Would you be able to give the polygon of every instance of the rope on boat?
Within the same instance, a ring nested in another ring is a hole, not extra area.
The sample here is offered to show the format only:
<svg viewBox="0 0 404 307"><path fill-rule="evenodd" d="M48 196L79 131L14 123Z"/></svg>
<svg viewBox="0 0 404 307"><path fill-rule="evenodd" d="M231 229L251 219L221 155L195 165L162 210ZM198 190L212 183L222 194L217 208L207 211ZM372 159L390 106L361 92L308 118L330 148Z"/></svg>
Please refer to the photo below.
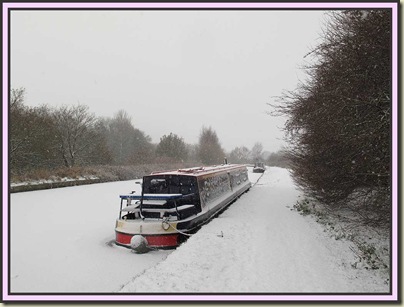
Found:
<svg viewBox="0 0 404 307"><path fill-rule="evenodd" d="M192 235L193 234L188 234L181 231L173 227L168 221L164 220L163 219L162 225L163 223L163 229L165 229L164 226L166 224L168 224L169 228L170 227L177 232L183 235L191 237Z"/></svg>
<svg viewBox="0 0 404 307"><path fill-rule="evenodd" d="M163 221L163 225L165 223L169 225L171 227L176 231L179 233L189 237L190 237L194 234L188 234L180 231L172 226L169 222L165 221ZM223 232L222 230L220 235L216 235L219 237L224 237Z"/></svg>
<svg viewBox="0 0 404 307"><path fill-rule="evenodd" d="M250 187L253 187L257 184L264 174L265 173L262 173L255 183Z"/></svg>

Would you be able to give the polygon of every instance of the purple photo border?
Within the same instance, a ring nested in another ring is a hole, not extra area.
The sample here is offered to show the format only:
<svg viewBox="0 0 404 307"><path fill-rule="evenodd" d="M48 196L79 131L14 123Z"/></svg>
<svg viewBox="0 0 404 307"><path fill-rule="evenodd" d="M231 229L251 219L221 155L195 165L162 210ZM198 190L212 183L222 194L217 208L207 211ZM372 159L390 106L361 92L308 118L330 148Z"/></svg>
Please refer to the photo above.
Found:
<svg viewBox="0 0 404 307"><path fill-rule="evenodd" d="M316 301L389 302L398 301L398 208L398 75L398 11L399 3L395 2L366 3L362 2L339 3L330 2L284 3L280 2L272 3L128 3L3 3L3 131L3 247L3 276L2 302L34 302L79 301L83 302L102 301L120 302L131 301L169 302L174 301L202 302L207 301L244 301L249 302L290 301ZM367 294L343 295L264 295L260 294L242 295L137 295L112 295L88 294L60 295L56 294L42 295L27 295L9 294L8 277L9 273L8 244L9 233L8 224L8 202L9 198L8 181L8 113L9 77L8 71L9 67L9 19L9 9L34 9L48 8L69 9L99 9L120 8L125 9L135 8L139 9L154 8L162 9L169 8L191 8L195 9L210 8L240 9L244 8L267 9L326 9L363 8L387 8L392 10L392 205L393 215L392 222L391 273L391 293L376 295Z"/></svg>

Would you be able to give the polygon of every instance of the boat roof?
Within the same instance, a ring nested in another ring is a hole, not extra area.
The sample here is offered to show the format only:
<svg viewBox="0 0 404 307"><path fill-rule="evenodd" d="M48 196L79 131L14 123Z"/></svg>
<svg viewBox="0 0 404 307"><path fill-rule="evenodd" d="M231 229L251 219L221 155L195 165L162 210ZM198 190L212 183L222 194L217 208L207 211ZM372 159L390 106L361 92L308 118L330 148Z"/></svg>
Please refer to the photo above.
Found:
<svg viewBox="0 0 404 307"><path fill-rule="evenodd" d="M221 164L223 165L205 166L195 167L191 168L187 168L170 171L168 171L152 172L151 175L182 175L197 176L209 174L217 172L226 171L239 168L245 168L246 166L242 164Z"/></svg>
<svg viewBox="0 0 404 307"><path fill-rule="evenodd" d="M163 200L180 198L184 195L181 194L143 194L143 199L150 200ZM120 198L125 199L135 199L133 200L141 199L142 197L142 195L136 194L123 194L125 195L120 195Z"/></svg>

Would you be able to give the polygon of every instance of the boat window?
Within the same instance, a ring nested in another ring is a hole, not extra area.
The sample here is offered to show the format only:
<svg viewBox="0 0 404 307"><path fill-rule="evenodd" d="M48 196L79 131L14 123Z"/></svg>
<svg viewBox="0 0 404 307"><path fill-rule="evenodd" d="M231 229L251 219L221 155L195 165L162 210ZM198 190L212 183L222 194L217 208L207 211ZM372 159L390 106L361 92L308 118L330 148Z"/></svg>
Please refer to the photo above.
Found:
<svg viewBox="0 0 404 307"><path fill-rule="evenodd" d="M186 176L170 175L154 177L145 177L143 186L145 194L181 194L185 195L195 193L197 193L197 186L195 177Z"/></svg>
<svg viewBox="0 0 404 307"><path fill-rule="evenodd" d="M216 199L224 194L230 190L230 185L229 176L226 174L221 174L223 175L214 176L202 179L201 182L201 196L204 202L210 202Z"/></svg>
<svg viewBox="0 0 404 307"><path fill-rule="evenodd" d="M168 193L167 187L167 183L165 179L151 179L150 183L149 192L147 193L152 193L161 194Z"/></svg>

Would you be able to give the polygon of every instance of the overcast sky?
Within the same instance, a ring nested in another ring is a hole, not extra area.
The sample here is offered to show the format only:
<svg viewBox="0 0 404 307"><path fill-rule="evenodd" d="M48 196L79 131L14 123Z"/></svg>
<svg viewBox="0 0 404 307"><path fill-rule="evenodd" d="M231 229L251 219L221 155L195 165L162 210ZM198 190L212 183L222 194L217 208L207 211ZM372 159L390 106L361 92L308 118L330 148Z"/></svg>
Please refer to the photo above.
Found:
<svg viewBox="0 0 404 307"><path fill-rule="evenodd" d="M229 151L238 146L247 146L250 150L256 142L262 143L265 151L276 152L284 144L282 128L285 119L268 115L271 110L267 104L286 90L293 90L304 74L300 67L304 64L304 56L318 43L324 18L324 11L293 10L287 11L268 10L240 11L197 10L191 11L146 10L96 11L12 11L10 48L11 88L25 87L26 91L26 104L32 106L47 104L52 106L85 104L97 116L113 117L122 108L131 116L133 125L151 137L154 143L158 143L162 136L171 132L180 136L188 143L197 143L203 125L215 130L224 149Z"/></svg>

